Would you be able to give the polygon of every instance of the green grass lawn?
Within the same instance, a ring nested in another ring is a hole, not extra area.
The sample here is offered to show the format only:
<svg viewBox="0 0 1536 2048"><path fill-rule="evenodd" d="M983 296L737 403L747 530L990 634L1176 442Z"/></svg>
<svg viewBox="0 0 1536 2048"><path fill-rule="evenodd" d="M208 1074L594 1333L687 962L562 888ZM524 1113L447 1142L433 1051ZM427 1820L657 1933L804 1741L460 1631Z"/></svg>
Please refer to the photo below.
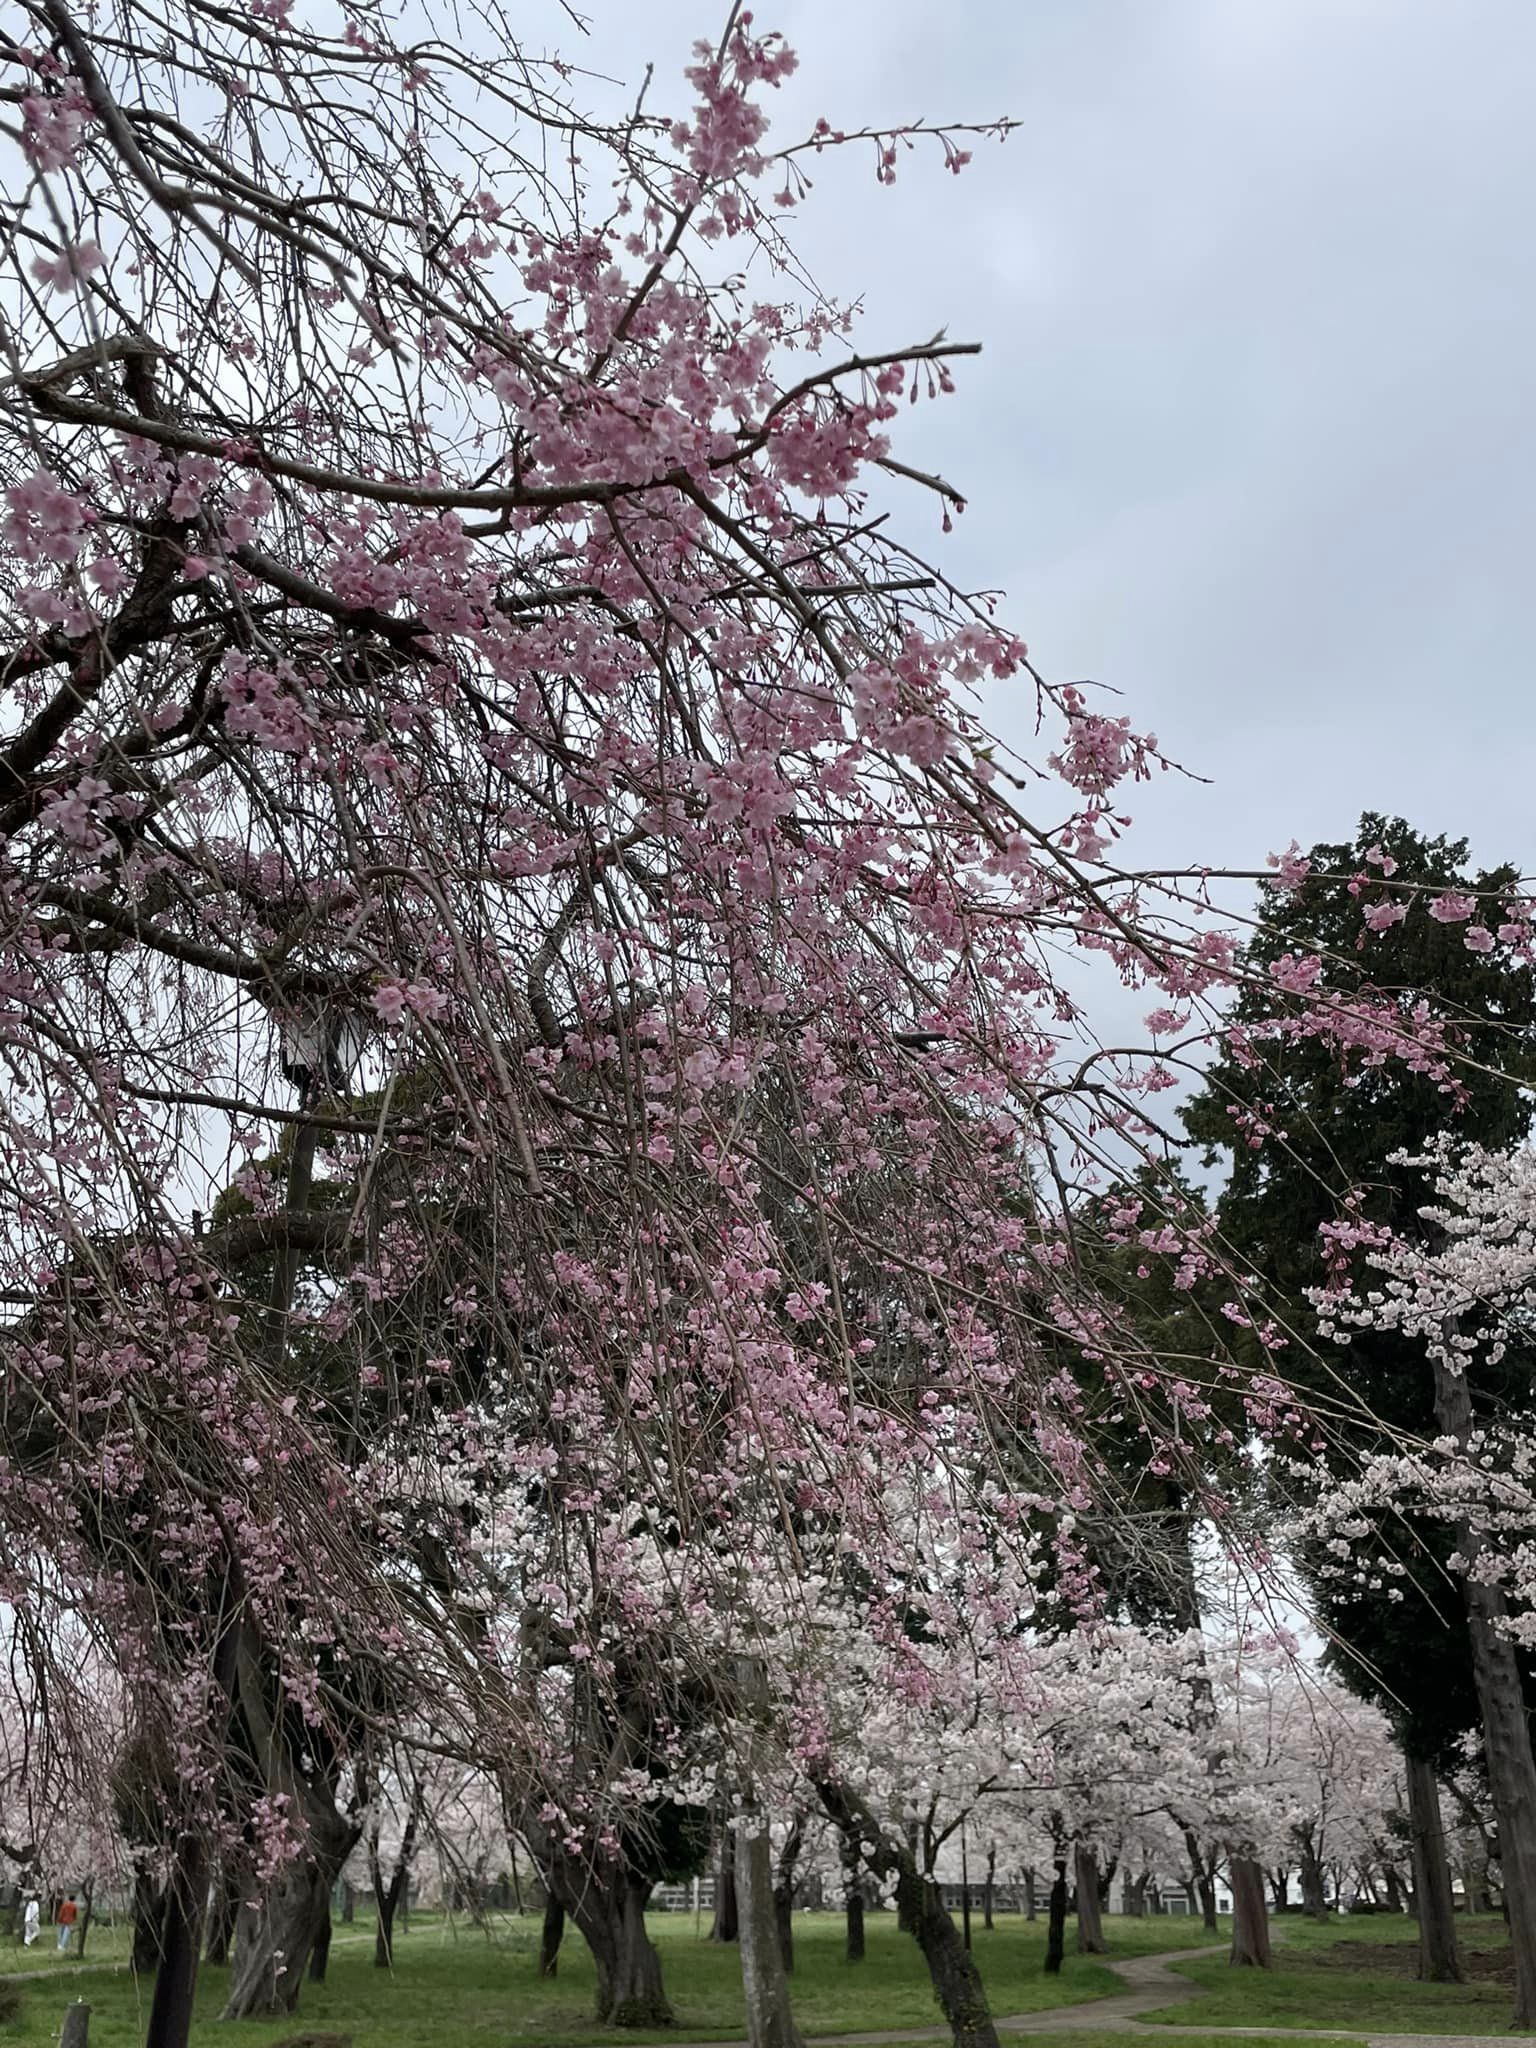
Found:
<svg viewBox="0 0 1536 2048"><path fill-rule="evenodd" d="M0 1976L23 1971L59 1971L80 1960L76 1954L61 1958L56 1951L57 1929L44 1925L33 1948L27 1949L19 1943L0 1943ZM131 1950L131 1932L126 1924L111 1925L95 1921L88 1930L86 1963L90 1965L126 1962Z"/></svg>
<svg viewBox="0 0 1536 2048"><path fill-rule="evenodd" d="M1160 2028L1199 2025L1465 2034L1500 2033L1509 2029L1513 2002L1509 1984L1478 1972L1496 1969L1507 1941L1502 1921L1493 1915L1457 1921L1472 1980L1462 1985L1420 1984L1413 1975L1417 1927L1404 1915L1373 1915L1314 1923L1287 1915L1272 1971L1233 1970L1218 1957L1174 1963L1174 1970L1202 1988L1197 1995L1148 2016Z"/></svg>
<svg viewBox="0 0 1536 2048"><path fill-rule="evenodd" d="M397 1945L397 1969L391 1974L372 1967L372 1925L337 1926L326 1984L306 1984L294 2019L217 2026L225 1972L205 1969L200 1982L196 2048L264 2048L299 2029L350 2033L357 2048L595 2048L632 2038L593 2025L595 1982L588 1954L578 1938L567 1938L554 1984L539 1981L533 1970L538 1921L502 1918L490 1934L419 1915ZM815 2035L939 2023L927 1974L914 1942L897 1929L889 1913L868 1916L868 1955L860 1966L843 1961L841 1915L796 1915L795 2011L805 2032ZM23 1985L20 2019L0 2032L6 2048L44 2048L56 2039L65 2005L76 1996L92 2004L91 2048L134 2048L142 2039L148 1993L122 1968L70 1969L55 1961L51 1978ZM1102 1961L1069 1954L1059 1979L1043 1974L1044 1927L1002 1914L990 1935L976 1923L975 1948L995 2013L1019 2013L1088 2000L1122 1988ZM738 1953L699 1939L691 1914L651 1916L678 2025L669 2038L680 2040L739 2037L743 2022ZM1207 1939L1197 1921L1173 1918L1140 1920L1106 1919L1112 1955L1121 1957L1198 1944ZM0 1950L0 1970L13 1966ZM1084 2048L1094 2037L1073 2037Z"/></svg>

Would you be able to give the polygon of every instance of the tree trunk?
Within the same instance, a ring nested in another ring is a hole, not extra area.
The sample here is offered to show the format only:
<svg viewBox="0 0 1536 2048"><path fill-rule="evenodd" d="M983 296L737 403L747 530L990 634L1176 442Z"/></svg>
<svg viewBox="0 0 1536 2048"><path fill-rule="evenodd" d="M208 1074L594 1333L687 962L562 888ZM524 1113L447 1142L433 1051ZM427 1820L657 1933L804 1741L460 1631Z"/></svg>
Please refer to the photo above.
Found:
<svg viewBox="0 0 1536 2048"><path fill-rule="evenodd" d="M866 1951L862 1873L857 1839L850 1831L840 1833L840 1853L843 1875L846 1934L845 1960L850 1963L863 1961Z"/></svg>
<svg viewBox="0 0 1536 2048"><path fill-rule="evenodd" d="M780 1851L773 1875L773 1897L776 1929L783 1969L792 1975L794 1966L793 1908L797 1881L798 1865L805 1838L805 1813L797 1810Z"/></svg>
<svg viewBox="0 0 1536 2048"><path fill-rule="evenodd" d="M1189 1861L1193 1888L1200 1905L1203 1924L1207 1931L1214 1933L1220 1931L1216 1907L1216 1891L1213 1869L1202 1851L1198 1838L1193 1829L1185 1828L1184 1833L1186 1852Z"/></svg>
<svg viewBox="0 0 1536 2048"><path fill-rule="evenodd" d="M329 1896L321 1910L309 1962L308 1975L311 1982L324 1982L333 1932Z"/></svg>
<svg viewBox="0 0 1536 2048"><path fill-rule="evenodd" d="M94 1885L94 1879L85 1880L82 1890L83 1909L80 1916L78 1935L77 1959L81 1961L85 1959L88 1936L92 1920Z"/></svg>
<svg viewBox="0 0 1536 2048"><path fill-rule="evenodd" d="M312 1861L294 1860L266 1886L264 1899L255 1906L243 1901L238 1912L229 1990L221 2018L226 2020L289 2014L297 2007L306 1966L320 1926L334 1871L323 1870Z"/></svg>
<svg viewBox="0 0 1536 2048"><path fill-rule="evenodd" d="M1413 1865L1414 1901L1419 1930L1418 1978L1424 1982L1464 1982L1455 1925L1451 1880L1445 1845L1439 1790L1432 1764L1408 1753L1405 1757Z"/></svg>
<svg viewBox="0 0 1536 2048"><path fill-rule="evenodd" d="M88 2038L89 2022L92 2010L89 2004L77 2000L67 2007L59 2037L59 2048L88 2048Z"/></svg>
<svg viewBox="0 0 1536 2048"><path fill-rule="evenodd" d="M591 1951L597 1976L597 2018L601 2024L641 2028L668 2027L674 2017L664 1991L660 1956L647 1936L644 1917L653 1882L634 1868L594 1850L569 1851L529 1803L522 1802L518 1827L534 1858L547 1891L555 1894Z"/></svg>
<svg viewBox="0 0 1536 2048"><path fill-rule="evenodd" d="M392 1886L388 1888L375 1887L376 1925L374 1959L374 1967L388 1969L393 1968L393 1938L398 1895Z"/></svg>
<svg viewBox="0 0 1536 2048"><path fill-rule="evenodd" d="M996 1843L989 1843L985 1878L983 1886L983 1926L986 1931L994 1931L995 1879L997 1852Z"/></svg>
<svg viewBox="0 0 1536 2048"><path fill-rule="evenodd" d="M348 1881L343 1886L343 1899L341 1915L342 1924L349 1926L355 1923L356 1888Z"/></svg>
<svg viewBox="0 0 1536 2048"><path fill-rule="evenodd" d="M1300 1855L1300 1879L1303 1912L1309 1917L1319 1921L1328 1919L1328 1905L1324 1870L1314 1848L1310 1831L1302 1831L1297 1838Z"/></svg>
<svg viewBox="0 0 1536 2048"><path fill-rule="evenodd" d="M368 1863L377 1916L374 1962L376 1967L392 1968L395 1918L398 1910L404 1927L410 1877L424 1795L418 1779L413 1785L407 1817L394 1867L386 1886L379 1851L379 1824L376 1818L368 1838Z"/></svg>
<svg viewBox="0 0 1536 2048"><path fill-rule="evenodd" d="M1276 1914L1283 1912L1288 1902L1288 1869L1275 1869L1268 1874L1272 1909Z"/></svg>
<svg viewBox="0 0 1536 2048"><path fill-rule="evenodd" d="M220 1869L208 1910L208 1927L204 1949L204 1962L219 1967L227 1967L241 1899L241 1888L238 1874L225 1867Z"/></svg>
<svg viewBox="0 0 1536 2048"><path fill-rule="evenodd" d="M165 1930L166 1892L143 1865L135 1869L133 1890L131 1967L135 1975L148 1979L158 1969L163 1951Z"/></svg>
<svg viewBox="0 0 1536 2048"><path fill-rule="evenodd" d="M1055 1975L1060 1973L1064 1961L1068 1890L1065 1855L1059 1855L1054 1862L1055 1874L1049 1897L1047 1950L1043 1966L1045 1973Z"/></svg>
<svg viewBox="0 0 1536 2048"><path fill-rule="evenodd" d="M1486 1864L1469 1857L1463 1868L1463 1880L1466 1909L1469 1916L1487 1914L1491 1909L1491 1905L1486 1873Z"/></svg>
<svg viewBox="0 0 1536 2048"><path fill-rule="evenodd" d="M566 1917L562 1902L553 1890L547 1890L541 1933L538 1963L538 1974L541 1979L553 1979L557 1973L559 1952L563 1937Z"/></svg>
<svg viewBox="0 0 1536 2048"><path fill-rule="evenodd" d="M567 1906L592 1948L598 1976L598 2017L601 2023L622 2027L647 2028L672 2025L674 2017L663 1988L660 1957L646 1934L644 1911L652 1888L649 1882L618 1872L602 1898L591 1902L600 1910L590 1921L582 1906Z"/></svg>
<svg viewBox="0 0 1536 2048"><path fill-rule="evenodd" d="M145 2048L186 2048L190 2035L201 1941L201 1921L208 1890L207 1850L200 1835L183 1836L170 1880L165 1889L161 1925L160 1963L156 1971Z"/></svg>
<svg viewBox="0 0 1536 2048"><path fill-rule="evenodd" d="M1463 1525L1457 1529L1458 1549L1468 1563L1461 1584L1468 1613L1474 1677L1482 1716L1488 1785L1497 1819L1501 1870L1515 1970L1514 2029L1530 2031L1536 2024L1536 1769L1514 1645L1501 1626L1507 1613L1503 1592L1479 1578L1477 1568L1482 1541ZM1438 1360L1434 1362L1436 1415L1442 1432L1465 1444L1472 1433L1471 1393L1466 1380Z"/></svg>
<svg viewBox="0 0 1536 2048"><path fill-rule="evenodd" d="M739 1937L739 1912L732 1840L728 1829L722 1832L716 1883L714 1916L709 1939L716 1942L734 1943Z"/></svg>
<svg viewBox="0 0 1536 2048"><path fill-rule="evenodd" d="M1075 1848L1074 1857L1077 1900L1077 1949L1079 1953L1101 1954L1107 1951L1102 1925L1097 1861L1093 1850L1078 1842Z"/></svg>
<svg viewBox="0 0 1536 2048"><path fill-rule="evenodd" d="M1404 1909L1404 1903L1401 1884L1396 1867L1389 1863L1384 1863L1382 1869L1383 1888L1386 1908L1391 1914L1401 1915Z"/></svg>
<svg viewBox="0 0 1536 2048"><path fill-rule="evenodd" d="M734 1834L734 1863L739 1914L739 1938L748 2048L803 2048L792 2014L777 1921L770 1840L765 1817L749 1809L741 1813Z"/></svg>
<svg viewBox="0 0 1536 2048"><path fill-rule="evenodd" d="M921 1871L910 1842L889 1836L858 1797L833 1780L817 1780L816 1790L828 1815L844 1835L857 1838L866 1865L881 1879L895 1878L899 1924L915 1937L925 1958L937 2000L951 2028L954 2048L999 2048L980 1975L944 1905L937 1885Z"/></svg>
<svg viewBox="0 0 1536 2048"><path fill-rule="evenodd" d="M1036 1874L1032 1865L1024 1871L1023 1877L1025 1900L1025 1913L1026 1921L1032 1923L1038 1919L1038 1910L1036 1892Z"/></svg>
<svg viewBox="0 0 1536 2048"><path fill-rule="evenodd" d="M1271 1968L1271 1949L1263 1870L1258 1862L1249 1857L1233 1855L1230 1860L1230 1876L1233 1900L1233 1937L1229 1960L1231 1966Z"/></svg>
<svg viewBox="0 0 1536 2048"><path fill-rule="evenodd" d="M904 1929L914 1934L926 1960L938 2002L952 2030L954 2048L1000 2048L980 1975L943 1901L937 1885L910 1867L898 1877L897 1892L898 1909Z"/></svg>
<svg viewBox="0 0 1536 2048"><path fill-rule="evenodd" d="M1148 1874L1144 1872L1135 1878L1127 1878L1124 1885L1123 1910L1128 1917L1145 1918Z"/></svg>

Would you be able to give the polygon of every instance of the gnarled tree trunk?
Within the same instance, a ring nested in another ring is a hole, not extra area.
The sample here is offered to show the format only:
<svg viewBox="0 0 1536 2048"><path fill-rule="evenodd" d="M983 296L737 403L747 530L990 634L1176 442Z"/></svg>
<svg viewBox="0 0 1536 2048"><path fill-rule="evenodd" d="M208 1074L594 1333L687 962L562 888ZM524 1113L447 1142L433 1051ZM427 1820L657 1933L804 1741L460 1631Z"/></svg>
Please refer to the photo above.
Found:
<svg viewBox="0 0 1536 2048"><path fill-rule="evenodd" d="M1247 1856L1233 1855L1230 1860L1230 1876L1233 1899L1233 1936L1229 1959L1230 1965L1269 1969L1272 1959L1263 1869L1257 1861Z"/></svg>
<svg viewBox="0 0 1536 2048"><path fill-rule="evenodd" d="M601 2023L622 2027L647 2028L672 2025L674 2017L663 1986L660 1958L646 1931L644 1916L652 1885L618 1870L599 1893L589 1887L581 1900L568 1900L567 1909L592 1950L598 1977L598 2017Z"/></svg>
<svg viewBox="0 0 1536 2048"><path fill-rule="evenodd" d="M328 1894L342 1857L329 1867L311 1859L295 1859L267 1883L259 1903L242 1902L237 1918L229 1991L221 2018L230 2019L288 2014L296 2008L311 1950L319 1932Z"/></svg>
<svg viewBox="0 0 1536 2048"><path fill-rule="evenodd" d="M571 1853L528 1803L522 1806L520 1831L534 1858L547 1892L557 1898L591 1951L597 1975L597 2017L600 2023L632 2028L668 2027L674 2021L664 1989L661 1960L645 1928L645 1908L653 1888L652 1879L594 1848L582 1853Z"/></svg>

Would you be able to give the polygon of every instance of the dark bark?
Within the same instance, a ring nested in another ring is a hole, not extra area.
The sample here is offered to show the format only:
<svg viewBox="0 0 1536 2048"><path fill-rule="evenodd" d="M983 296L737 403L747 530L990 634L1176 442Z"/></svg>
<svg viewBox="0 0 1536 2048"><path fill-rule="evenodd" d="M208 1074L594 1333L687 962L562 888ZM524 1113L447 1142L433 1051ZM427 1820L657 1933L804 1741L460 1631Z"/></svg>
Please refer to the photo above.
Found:
<svg viewBox="0 0 1536 2048"><path fill-rule="evenodd" d="M867 1867L883 1881L895 1880L899 1925L916 1939L927 1964L937 2000L951 2029L954 2048L998 2048L998 2040L979 1972L943 1902L938 1886L921 1870L910 1841L889 1835L855 1794L833 1780L819 1780L815 1786L826 1812L846 1837L855 1835Z"/></svg>
<svg viewBox="0 0 1536 2048"><path fill-rule="evenodd" d="M212 1894L208 1914L208 1927L204 1951L204 1962L210 1965L224 1967L228 1964L240 1903L240 1885L237 1873L222 1868Z"/></svg>
<svg viewBox="0 0 1536 2048"><path fill-rule="evenodd" d="M672 2025L674 2016L663 1987L660 1957L646 1934L644 1912L652 1887L649 1881L622 1874L600 1896L584 1902L567 1907L593 1951L598 1977L598 2018L602 2023L623 2027L645 2028Z"/></svg>
<svg viewBox="0 0 1536 2048"><path fill-rule="evenodd" d="M566 1917L563 1904L553 1891L547 1891L541 1933L538 1963L538 1975L546 1980L557 1976L559 1952L563 1937Z"/></svg>
<svg viewBox="0 0 1536 2048"><path fill-rule="evenodd" d="M133 1934L130 1966L135 1974L148 1979L158 1969L164 1945L166 1894L164 1888L142 1864L135 1870L132 1907Z"/></svg>
<svg viewBox="0 0 1536 2048"><path fill-rule="evenodd" d="M94 1879L85 1880L82 1889L82 1908L80 1914L76 1955L78 1960L83 1961L86 1955L87 1941L92 1920L94 1889Z"/></svg>
<svg viewBox="0 0 1536 2048"><path fill-rule="evenodd" d="M1536 2028L1536 1767L1514 1645L1503 1626L1507 1611L1502 1591L1477 1576L1482 1541L1463 1525L1458 1530L1458 1549L1469 1565L1461 1584L1468 1615L1474 1677L1481 1712L1488 1783L1497 1821L1503 1889L1515 1969L1515 2007L1512 2025L1521 2031ZM1468 1381L1438 1360L1434 1363L1436 1414L1442 1432L1465 1445L1474 1427Z"/></svg>
<svg viewBox="0 0 1536 2048"><path fill-rule="evenodd" d="M1392 1863L1385 1863L1382 1868L1382 1877L1386 1908L1389 1912L1399 1915L1405 1910L1401 1883L1397 1869Z"/></svg>
<svg viewBox="0 0 1536 2048"><path fill-rule="evenodd" d="M1413 1864L1414 1904L1419 1930L1418 1975L1421 1981L1460 1982L1465 1980L1456 1934L1450 1873L1446 1852L1438 1787L1433 1766L1428 1761L1408 1754L1405 1758Z"/></svg>
<svg viewBox="0 0 1536 2048"><path fill-rule="evenodd" d="M88 2048L88 2038L89 2022L92 2010L89 2004L77 2000L67 2006L59 2038L59 2048Z"/></svg>
<svg viewBox="0 0 1536 2048"><path fill-rule="evenodd" d="M1284 1869L1271 1870L1268 1876L1271 1895L1272 1910L1276 1913L1282 1912L1288 1903L1288 1870Z"/></svg>
<svg viewBox="0 0 1536 2048"><path fill-rule="evenodd" d="M296 2009L312 1946L318 1934L335 1871L313 1860L296 1859L267 1884L262 1901L254 1906L243 1902L238 1913L229 1989L222 2019L284 2015Z"/></svg>
<svg viewBox="0 0 1536 2048"><path fill-rule="evenodd" d="M739 1912L731 1836L728 1830L722 1830L716 1883L714 1915L709 1940L731 1944L739 1937Z"/></svg>
<svg viewBox="0 0 1536 2048"><path fill-rule="evenodd" d="M983 1923L985 1931L994 1931L995 1881L997 1851L995 1842L989 1844L982 1898L983 1908Z"/></svg>
<svg viewBox="0 0 1536 2048"><path fill-rule="evenodd" d="M849 1830L840 1834L840 1857L842 1868L846 1934L845 1947L845 1960L850 1963L863 1961L866 1951L864 1916L865 1906L862 1885L862 1871L857 1839Z"/></svg>
<svg viewBox="0 0 1536 2048"><path fill-rule="evenodd" d="M773 1901L778 1943L784 1971L792 1975L794 1966L793 1908L798 1876L798 1866L805 1839L805 1814L797 1810L781 1848L773 1874Z"/></svg>
<svg viewBox="0 0 1536 2048"><path fill-rule="evenodd" d="M343 1887L343 1900L341 1916L343 1925L353 1925L355 1920L356 1888L348 1881Z"/></svg>
<svg viewBox="0 0 1536 2048"><path fill-rule="evenodd" d="M1295 1831L1300 1859L1300 1878L1303 1911L1311 1918L1321 1921L1327 1919L1329 1911L1324 1870L1315 1848L1310 1827Z"/></svg>
<svg viewBox="0 0 1536 2048"><path fill-rule="evenodd" d="M333 1928L328 1896L321 1911L309 1960L308 1975L311 1982L325 1982Z"/></svg>
<svg viewBox="0 0 1536 2048"><path fill-rule="evenodd" d="M1032 1866L1024 1871L1025 1918L1029 1922L1035 1922L1038 1917L1038 1910L1036 1892L1036 1872Z"/></svg>
<svg viewBox="0 0 1536 2048"><path fill-rule="evenodd" d="M998 2042L979 1972L946 1908L936 1883L910 1869L897 1878L897 1902L902 1925L915 1936L927 1962L938 2002L952 2030L954 2048L998 2048Z"/></svg>
<svg viewBox="0 0 1536 2048"><path fill-rule="evenodd" d="M1101 1916L1098 1866L1093 1850L1080 1843L1075 1846L1074 1858L1077 1911L1077 1949L1079 1953L1103 1954L1106 1949Z"/></svg>
<svg viewBox="0 0 1536 2048"><path fill-rule="evenodd" d="M1145 1917L1148 1874L1144 1872L1137 1877L1126 1881L1123 1904L1127 1917Z"/></svg>
<svg viewBox="0 0 1536 2048"><path fill-rule="evenodd" d="M1271 1949L1263 1870L1258 1862L1249 1857L1233 1855L1230 1860L1230 1875L1233 1903L1233 1935L1229 1961L1235 1967L1271 1968Z"/></svg>
<svg viewBox="0 0 1536 2048"><path fill-rule="evenodd" d="M181 1843L172 1877L165 1889L162 1919L161 1958L156 1972L145 2048L185 2048L190 2036L201 1942L201 1919L207 1893L208 1873L206 1845L201 1835L187 1835Z"/></svg>
<svg viewBox="0 0 1536 2048"><path fill-rule="evenodd" d="M369 1872L376 1910L375 1967L392 1968L395 1919L406 1900L423 1802L423 1791L419 1780L413 1787L406 1821L395 1865L386 1884L379 1852L380 1837L377 1823L371 1830L368 1843Z"/></svg>
<svg viewBox="0 0 1536 2048"><path fill-rule="evenodd" d="M670 2026L674 2018L664 1990L660 1957L648 1938L643 1915L654 1883L643 1872L597 1852L571 1853L532 1807L525 1803L520 1810L520 1831L538 1867L546 1891L555 1895L591 1951L597 1976L597 2017L600 2023L639 2028Z"/></svg>
<svg viewBox="0 0 1536 2048"><path fill-rule="evenodd" d="M1048 1901L1048 1931L1046 1955L1043 1966L1045 1973L1055 1975L1060 1973L1064 1961L1068 1892L1065 1853L1056 1856L1054 1867L1055 1873Z"/></svg>

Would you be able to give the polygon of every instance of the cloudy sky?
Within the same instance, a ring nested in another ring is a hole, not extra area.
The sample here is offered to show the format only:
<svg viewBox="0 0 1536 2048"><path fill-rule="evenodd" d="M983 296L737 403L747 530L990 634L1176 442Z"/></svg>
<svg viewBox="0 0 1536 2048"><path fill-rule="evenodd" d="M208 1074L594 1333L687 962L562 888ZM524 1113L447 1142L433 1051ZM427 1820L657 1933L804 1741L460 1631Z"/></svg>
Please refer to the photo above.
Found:
<svg viewBox="0 0 1536 2048"><path fill-rule="evenodd" d="M964 583L1005 588L1008 615L1047 674L1113 683L1133 716L1212 784L1166 783L1140 799L1139 852L1250 868L1274 847L1343 833L1367 805L1472 838L1476 852L1536 869L1533 514L1536 509L1536 244L1530 214L1536 190L1536 7L1526 0L757 0L757 23L786 30L802 68L775 108L775 140L792 140L823 112L842 128L905 118L1018 118L1021 129L952 179L933 150L904 160L894 189L877 187L866 155L822 158L797 239L826 289L864 300L868 342L950 335L986 345L952 401L913 412L900 453L965 488L971 506L950 542L915 496L906 523ZM654 59L653 104L683 105L675 80L694 36L719 29L725 0L583 0L594 30L581 55L632 78ZM1022 740L1020 713L1000 699L992 721Z"/></svg>

